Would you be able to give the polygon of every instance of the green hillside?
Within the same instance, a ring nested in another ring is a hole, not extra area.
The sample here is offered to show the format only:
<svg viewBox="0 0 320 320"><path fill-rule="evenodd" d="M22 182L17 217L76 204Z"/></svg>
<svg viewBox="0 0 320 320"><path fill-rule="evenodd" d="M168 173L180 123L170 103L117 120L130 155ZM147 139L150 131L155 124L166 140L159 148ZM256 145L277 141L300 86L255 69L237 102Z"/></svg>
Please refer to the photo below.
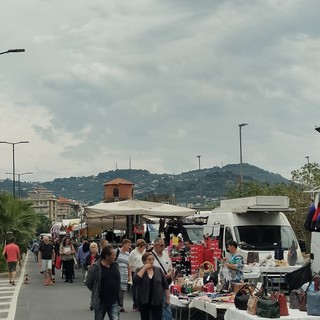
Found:
<svg viewBox="0 0 320 320"><path fill-rule="evenodd" d="M176 203L190 203L195 204L200 202L201 189L206 203L210 203L219 198L225 196L229 188L238 183L239 179L239 164L231 164L223 167L216 167L190 171L175 175L171 174L153 174L146 170L116 170L100 173L96 176L80 177L59 178L40 184L48 189L53 191L56 197L61 196L87 203L97 203L101 201L103 196L103 184L116 178L122 178L134 183L134 194L136 198L143 199L161 195L165 195L171 200L174 194ZM248 164L243 164L243 177L244 181L251 181L266 182L270 184L283 183L288 183L289 181L278 174L272 173ZM22 196L25 197L28 191L33 189L38 183L21 183ZM12 192L12 181L9 179L0 181L0 189Z"/></svg>

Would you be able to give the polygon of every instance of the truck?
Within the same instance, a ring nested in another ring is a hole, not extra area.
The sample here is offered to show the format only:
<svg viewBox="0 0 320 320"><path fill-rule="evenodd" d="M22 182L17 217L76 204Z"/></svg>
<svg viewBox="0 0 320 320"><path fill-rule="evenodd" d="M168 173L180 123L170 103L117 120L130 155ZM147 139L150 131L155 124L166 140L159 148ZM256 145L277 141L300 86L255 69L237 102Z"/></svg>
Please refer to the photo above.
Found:
<svg viewBox="0 0 320 320"><path fill-rule="evenodd" d="M249 252L255 252L259 257L260 262L270 257L274 257L275 248L275 244L281 243L284 254L284 260L287 260L288 251L294 242L296 246L297 254L297 264L303 264L303 259L297 238L285 214L296 211L289 206L289 198L285 196L256 196L251 197L225 200L220 200L220 206L210 212L201 212L193 218L197 221L201 220L205 222L201 225L184 225L187 231L191 241L199 241L205 236L212 236L219 240L219 247L222 251L222 257L228 256L227 248L226 244L228 240L235 240L238 244L238 251L244 258L246 263Z"/></svg>

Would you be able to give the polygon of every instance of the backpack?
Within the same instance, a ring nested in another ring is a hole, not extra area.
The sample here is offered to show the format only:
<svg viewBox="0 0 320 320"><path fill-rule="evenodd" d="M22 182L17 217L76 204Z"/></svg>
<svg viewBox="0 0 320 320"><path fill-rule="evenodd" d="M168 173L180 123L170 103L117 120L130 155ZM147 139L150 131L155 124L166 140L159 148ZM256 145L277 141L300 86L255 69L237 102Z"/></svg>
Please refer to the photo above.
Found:
<svg viewBox="0 0 320 320"><path fill-rule="evenodd" d="M39 244L38 243L34 243L31 250L32 252L37 253L39 252Z"/></svg>

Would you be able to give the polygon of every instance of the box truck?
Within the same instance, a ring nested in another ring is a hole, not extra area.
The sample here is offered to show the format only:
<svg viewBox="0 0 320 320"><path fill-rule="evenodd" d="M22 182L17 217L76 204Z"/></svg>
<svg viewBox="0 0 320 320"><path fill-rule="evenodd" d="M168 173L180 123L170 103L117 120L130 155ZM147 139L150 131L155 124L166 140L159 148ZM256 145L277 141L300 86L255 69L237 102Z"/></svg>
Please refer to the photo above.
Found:
<svg viewBox="0 0 320 320"><path fill-rule="evenodd" d="M284 260L287 260L288 249L295 243L297 250L297 264L302 264L303 260L300 248L295 234L284 212L291 212L296 211L289 207L289 198L285 196L256 196L244 198L225 200L221 200L220 207L215 209L210 212L201 212L195 217L197 220L206 218L206 222L202 225L184 225L192 241L200 240L205 235L210 235L219 239L219 247L222 251L222 256L229 256L226 247L227 240L235 240L238 244L238 251L244 258L247 263L248 252L256 252L259 257L260 262L270 256L274 257L275 248L275 244L281 242L284 253Z"/></svg>

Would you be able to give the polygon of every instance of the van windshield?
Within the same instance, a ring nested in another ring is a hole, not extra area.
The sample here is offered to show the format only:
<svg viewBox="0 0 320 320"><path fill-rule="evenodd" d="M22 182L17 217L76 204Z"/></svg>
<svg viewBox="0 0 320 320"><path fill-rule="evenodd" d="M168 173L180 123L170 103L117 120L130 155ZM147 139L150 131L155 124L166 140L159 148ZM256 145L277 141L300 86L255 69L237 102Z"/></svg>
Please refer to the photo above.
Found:
<svg viewBox="0 0 320 320"><path fill-rule="evenodd" d="M186 225L185 227L190 240L191 241L194 243L198 243L202 241L203 239L203 227L197 228L188 228Z"/></svg>
<svg viewBox="0 0 320 320"><path fill-rule="evenodd" d="M240 247L246 250L254 249L263 251L267 251L274 250L274 244L281 240L283 249L287 250L291 245L293 240L296 241L292 228L289 226L263 225L265 226L241 226L235 227L235 234Z"/></svg>

